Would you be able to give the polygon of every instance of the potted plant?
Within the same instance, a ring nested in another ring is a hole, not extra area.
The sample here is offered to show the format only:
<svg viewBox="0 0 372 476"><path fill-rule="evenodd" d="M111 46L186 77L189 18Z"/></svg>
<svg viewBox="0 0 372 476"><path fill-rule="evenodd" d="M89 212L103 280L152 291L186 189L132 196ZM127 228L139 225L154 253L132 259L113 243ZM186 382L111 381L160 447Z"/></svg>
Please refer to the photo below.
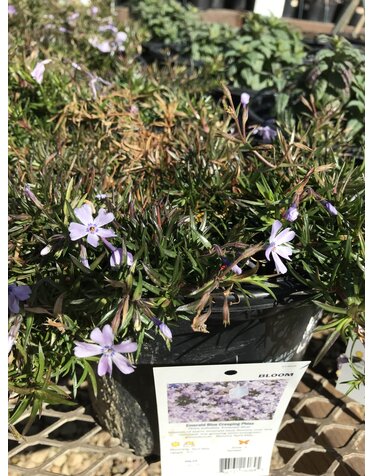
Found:
<svg viewBox="0 0 372 476"><path fill-rule="evenodd" d="M236 106L226 86L222 108L204 95L192 93L188 76L175 66L170 81L159 82L158 71L135 61L139 44L136 32L128 31L133 43L125 42L124 52L117 45L117 31L111 29L109 53L89 43L93 31L88 28L92 13L82 9L68 45L71 64L65 65L66 47L56 31L38 51L40 62L26 56L32 38L39 38L45 22L42 1L40 9L22 12L26 40L18 40L19 25L11 27L10 108L9 272L9 388L18 399L9 419L14 424L27 407L31 407L31 423L44 403L72 403L57 384L63 376L72 378L73 396L84 381L90 379L93 399L101 397L99 406L105 413L117 400L120 410L127 415L123 425L116 425L113 413L105 425L134 447L138 454L156 454L156 416L151 391L151 365L230 361L284 360L301 358L322 309L334 317L328 324L337 332L357 338L363 330L363 165L354 161L344 162L346 145L339 110L325 111L305 116L293 129L272 125L269 144L256 140L258 126L248 127L250 99L247 93ZM56 4L53 11L55 22L73 13ZM102 26L108 26L104 14L95 20Z"/></svg>

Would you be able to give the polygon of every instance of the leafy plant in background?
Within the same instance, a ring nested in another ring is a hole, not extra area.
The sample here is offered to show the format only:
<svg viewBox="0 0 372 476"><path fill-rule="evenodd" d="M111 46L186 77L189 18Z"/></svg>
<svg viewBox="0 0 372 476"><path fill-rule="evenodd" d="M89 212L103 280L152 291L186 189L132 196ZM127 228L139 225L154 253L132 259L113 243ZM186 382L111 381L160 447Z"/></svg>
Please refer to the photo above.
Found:
<svg viewBox="0 0 372 476"><path fill-rule="evenodd" d="M210 64L222 59L224 66L219 72L219 78L227 80L231 85L258 90L276 85L276 82L288 77L294 67L301 64L305 56L305 52L301 34L286 24L283 20L273 17L267 17L252 13L246 14L241 29L236 28L229 25L208 23L202 22L197 14L197 10L190 6L183 6L178 2L171 0L162 3L160 13L158 3L154 0L143 0L132 7L133 13L147 29L151 40L160 41L165 45L172 46L173 50L193 61Z"/></svg>
<svg viewBox="0 0 372 476"><path fill-rule="evenodd" d="M349 139L359 146L364 144L365 80L365 63L364 54L345 39L337 36L331 37L320 35L317 40L324 46L307 63L302 73L298 75L291 87L282 93L282 106L278 108L278 112L283 121L294 120L292 116L298 116L305 111L306 106L301 102L301 97L312 98L313 110L320 110L324 108L343 111L345 133ZM290 108L286 107L289 102Z"/></svg>
<svg viewBox="0 0 372 476"><path fill-rule="evenodd" d="M161 42L166 46L171 47L173 51L183 55L189 55L191 50L191 36L195 34L196 28L201 23L198 17L198 10L194 7L190 5L185 6L175 0L169 0L160 3L153 0L147 0L131 5L131 10L135 16L145 28L146 34L148 39L156 42Z"/></svg>
<svg viewBox="0 0 372 476"><path fill-rule="evenodd" d="M209 23L202 22L198 15L198 10L194 7L190 5L181 5L177 0L168 0L160 3L154 0L145 0L131 6L131 10L142 26L145 27L148 39L155 42L161 42L166 46L170 47L172 54L177 54L185 58L194 63L198 63L212 65L217 61L222 61L222 56L226 42L229 42L235 35L236 29L226 25Z"/></svg>
<svg viewBox="0 0 372 476"><path fill-rule="evenodd" d="M231 85L258 90L268 87L275 87L278 81L288 80L297 71L296 67L302 64L305 57L305 51L301 33L290 27L281 19L274 17L267 17L252 13L247 13L244 18L243 25L234 39L225 45L224 57L226 61L226 78Z"/></svg>

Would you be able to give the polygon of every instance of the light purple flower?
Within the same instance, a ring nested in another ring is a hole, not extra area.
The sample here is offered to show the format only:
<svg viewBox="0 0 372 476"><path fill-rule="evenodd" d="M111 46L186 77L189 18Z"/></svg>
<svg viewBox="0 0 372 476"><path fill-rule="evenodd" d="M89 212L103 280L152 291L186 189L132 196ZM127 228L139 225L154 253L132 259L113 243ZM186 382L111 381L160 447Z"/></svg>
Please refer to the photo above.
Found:
<svg viewBox="0 0 372 476"><path fill-rule="evenodd" d="M103 226L111 222L115 219L113 214L101 208L98 213L97 217L93 218L90 205L86 204L81 207L74 210L75 215L81 222L81 224L75 222L71 222L68 229L70 233L70 237L72 241L75 241L86 236L88 236L87 240L90 245L94 247L98 247L99 238L109 238L117 236L111 229L104 229Z"/></svg>
<svg viewBox="0 0 372 476"><path fill-rule="evenodd" d="M250 95L247 93L243 92L241 95L240 101L243 107L246 107L248 104L250 100Z"/></svg>
<svg viewBox="0 0 372 476"><path fill-rule="evenodd" d="M108 373L111 377L112 371L112 364L114 363L119 370L126 375L134 372L135 367L120 353L131 353L137 351L137 344L128 340L124 341L119 344L114 345L114 336L113 331L110 325L106 324L103 328L102 331L98 328L93 329L89 338L97 344L74 341L76 345L74 349L75 356L79 358L84 358L99 355L101 355L98 365L98 375L102 376Z"/></svg>
<svg viewBox="0 0 372 476"><path fill-rule="evenodd" d="M108 82L99 77L92 74L93 73L87 72L88 76L90 79L89 84L93 94L94 99L97 99L97 88L96 86L100 83L104 84L105 85L110 85L112 84Z"/></svg>
<svg viewBox="0 0 372 476"><path fill-rule="evenodd" d="M110 263L111 267L117 267L121 265L123 260L123 252L122 248L116 248L112 253L112 254L110 258ZM129 252L127 252L127 266L132 266L134 259L133 260L133 255Z"/></svg>
<svg viewBox="0 0 372 476"><path fill-rule="evenodd" d="M100 200L103 200L107 198L107 194L97 194L95 197Z"/></svg>
<svg viewBox="0 0 372 476"><path fill-rule="evenodd" d="M13 5L9 4L8 7L8 15L10 15L11 16L16 14L17 12L16 8Z"/></svg>
<svg viewBox="0 0 372 476"><path fill-rule="evenodd" d="M74 62L72 62L71 65L74 69L81 71L82 69L80 65Z"/></svg>
<svg viewBox="0 0 372 476"><path fill-rule="evenodd" d="M298 217L299 216L299 212L297 206L294 204L292 204L284 214L284 218L288 221L290 222L294 222Z"/></svg>
<svg viewBox="0 0 372 476"><path fill-rule="evenodd" d="M19 316L16 316L14 322L9 330L8 335L8 354L9 354L13 346L14 345L19 332L20 326L22 322L23 319L21 315L17 315Z"/></svg>
<svg viewBox="0 0 372 476"><path fill-rule="evenodd" d="M139 109L137 105L133 104L134 105L131 105L130 109L130 113L134 115L137 115L139 111Z"/></svg>
<svg viewBox="0 0 372 476"><path fill-rule="evenodd" d="M109 53L112 51L112 47L109 41L108 40L100 41L97 37L93 37L88 40L91 45L95 48L104 53Z"/></svg>
<svg viewBox="0 0 372 476"><path fill-rule="evenodd" d="M126 35L128 34L122 31L118 31L116 35L116 42L118 43L122 43L126 41L128 36Z"/></svg>
<svg viewBox="0 0 372 476"><path fill-rule="evenodd" d="M15 314L19 313L20 309L19 302L22 301L26 301L30 297L31 293L31 288L26 285L20 285L12 284L8 286L8 307L10 312Z"/></svg>
<svg viewBox="0 0 372 476"><path fill-rule="evenodd" d="M110 263L111 267L120 267L123 261L123 249L121 248L117 248L110 243L109 241L104 238L101 238L102 241L111 252ZM127 252L127 265L131 267L134 261L133 256L130 252Z"/></svg>
<svg viewBox="0 0 372 476"><path fill-rule="evenodd" d="M99 8L96 6L92 6L91 10L91 14L92 16L96 16L99 12Z"/></svg>
<svg viewBox="0 0 372 476"><path fill-rule="evenodd" d="M110 32L116 33L118 32L118 28L112 24L106 24L108 25L103 25L99 26L98 31L101 32L112 31Z"/></svg>
<svg viewBox="0 0 372 476"><path fill-rule="evenodd" d="M45 71L45 65L50 63L53 60L47 59L36 64L35 68L34 69L31 73L31 75L35 80L38 84L41 84L43 80L43 76Z"/></svg>
<svg viewBox="0 0 372 476"><path fill-rule="evenodd" d="M87 255L87 251L85 246L81 244L80 247L80 261L86 268L90 269L89 261L88 260Z"/></svg>
<svg viewBox="0 0 372 476"><path fill-rule="evenodd" d="M27 198L31 200L38 208L43 209L43 204L42 204L31 190L29 184L25 184L24 191L25 194Z"/></svg>
<svg viewBox="0 0 372 476"><path fill-rule="evenodd" d="M238 265L234 265L231 269L231 271L238 275L240 275L242 274L242 270ZM224 257L220 258L222 259L223 264L225 267L229 267L232 263L226 258Z"/></svg>
<svg viewBox="0 0 372 476"><path fill-rule="evenodd" d="M276 129L272 128L273 127L266 125L268 126L260 126L256 128L253 132L253 134L257 134L262 139L264 143L271 143L276 138L277 134L277 133Z"/></svg>
<svg viewBox="0 0 372 476"><path fill-rule="evenodd" d="M237 383L237 385L230 389L229 392L229 397L232 399L239 399L248 395L249 391L248 390L248 386L244 386Z"/></svg>
<svg viewBox="0 0 372 476"><path fill-rule="evenodd" d="M75 12L71 14L67 17L67 20L69 24L74 24L79 17L80 17L80 13L76 12Z"/></svg>
<svg viewBox="0 0 372 476"><path fill-rule="evenodd" d="M163 322L154 316L150 318L159 329L162 334L167 338L170 340L172 340L172 333L168 326Z"/></svg>
<svg viewBox="0 0 372 476"><path fill-rule="evenodd" d="M321 203L324 207L331 215L336 216L338 215L338 212L336 208L329 202L325 200L322 200Z"/></svg>
<svg viewBox="0 0 372 476"><path fill-rule="evenodd" d="M272 226L271 233L269 240L269 245L265 252L266 259L270 261L270 253L274 260L277 272L283 274L287 272L287 268L286 267L281 260L280 257L289 260L292 253L292 249L288 246L282 246L292 240L295 236L295 232L288 228L285 229L279 233L277 232L282 228L282 224L279 220L275 220Z"/></svg>
<svg viewBox="0 0 372 476"><path fill-rule="evenodd" d="M116 45L118 50L120 51L124 51L125 49L125 47L123 45L123 44L127 39L127 35L125 32L121 31L118 31L116 35Z"/></svg>
<svg viewBox="0 0 372 476"><path fill-rule="evenodd" d="M61 27L58 28L59 32L64 33L70 33L70 31L66 28L61 26Z"/></svg>

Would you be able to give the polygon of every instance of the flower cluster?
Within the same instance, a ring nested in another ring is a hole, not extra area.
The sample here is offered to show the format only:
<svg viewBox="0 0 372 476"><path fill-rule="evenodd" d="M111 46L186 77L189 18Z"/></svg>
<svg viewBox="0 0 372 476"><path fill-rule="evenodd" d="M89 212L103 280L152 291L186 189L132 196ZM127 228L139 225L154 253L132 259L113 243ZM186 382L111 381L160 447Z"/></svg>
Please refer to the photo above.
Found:
<svg viewBox="0 0 372 476"><path fill-rule="evenodd" d="M170 423L176 423L222 421L257 420L271 420L287 383L285 379L279 380L256 380L241 382L219 382L197 383L177 383L168 385L168 417Z"/></svg>
<svg viewBox="0 0 372 476"><path fill-rule="evenodd" d="M89 38L89 42L92 46L100 51L100 52L105 53L123 52L125 49L124 43L126 42L128 35L123 31L119 31L117 27L110 23L105 25L101 25L98 29L99 33L110 32L112 36L110 39L103 39L98 36L94 36Z"/></svg>

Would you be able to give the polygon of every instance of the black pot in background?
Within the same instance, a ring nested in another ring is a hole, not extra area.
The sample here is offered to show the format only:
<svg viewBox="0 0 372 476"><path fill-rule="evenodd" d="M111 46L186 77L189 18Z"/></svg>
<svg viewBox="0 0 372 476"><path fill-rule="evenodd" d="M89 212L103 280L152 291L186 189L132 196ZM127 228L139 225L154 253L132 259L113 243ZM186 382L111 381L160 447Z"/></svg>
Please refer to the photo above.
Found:
<svg viewBox="0 0 372 476"><path fill-rule="evenodd" d="M275 108L276 94L274 90L270 88L266 88L260 91L253 91L251 90L233 87L228 87L233 100L234 106L237 107L240 103L241 94L245 92L250 95L249 108L248 125L263 125L265 121L273 119L275 115ZM223 90L218 88L211 92L212 97L216 100L220 100L224 95Z"/></svg>
<svg viewBox="0 0 372 476"><path fill-rule="evenodd" d="M349 23L349 25L354 26L356 26L364 13L364 9L362 6L358 6L360 7L357 7Z"/></svg>
<svg viewBox="0 0 372 476"><path fill-rule="evenodd" d="M307 2L307 8L303 19L309 20L330 23L335 22L336 13L339 8L340 4L344 4L344 0L316 0Z"/></svg>
<svg viewBox="0 0 372 476"><path fill-rule="evenodd" d="M165 45L164 43L155 41L150 41L143 44L141 58L145 63L150 64L156 61L160 64L165 64L170 61L176 64L181 64L190 66L190 68L194 67L198 67L203 65L203 61L191 61L190 56L185 56L180 53L181 50L180 45L175 44L171 45Z"/></svg>
<svg viewBox="0 0 372 476"><path fill-rule="evenodd" d="M222 9L226 6L224 5L225 1L223 0L210 0L210 7L208 8L215 9Z"/></svg>
<svg viewBox="0 0 372 476"><path fill-rule="evenodd" d="M299 13L298 5L298 1L290 0L286 0L283 11L283 17L296 18L298 18L298 11Z"/></svg>
<svg viewBox="0 0 372 476"><path fill-rule="evenodd" d="M98 396L94 397L91 392L92 404L101 425L114 436L118 437L122 443L128 443L137 455L146 456L153 461L159 459L160 449L155 392L152 366L193 365L227 363L254 363L260 362L301 360L321 314L319 310L302 292L292 293L291 286L281 288L282 295L279 304L267 293L260 290L252 290L254 296L250 301L250 309L241 296L231 295L230 318L231 324L225 328L222 322L223 296L216 294L213 311L207 322L209 333L194 333L190 327L191 321L181 320L177 321L177 326L172 326L173 340L171 351L167 350L162 339L158 337L150 343L144 343L140 358L135 373L128 375L123 375L115 369L112 378L98 378Z"/></svg>
<svg viewBox="0 0 372 476"><path fill-rule="evenodd" d="M243 11L244 10L248 10L248 6L247 3L251 3L246 1L248 0L225 0L224 4L224 8L228 9L239 10Z"/></svg>
<svg viewBox="0 0 372 476"><path fill-rule="evenodd" d="M191 5L192 4L201 10L209 9L210 8L211 2L213 0L190 0Z"/></svg>

